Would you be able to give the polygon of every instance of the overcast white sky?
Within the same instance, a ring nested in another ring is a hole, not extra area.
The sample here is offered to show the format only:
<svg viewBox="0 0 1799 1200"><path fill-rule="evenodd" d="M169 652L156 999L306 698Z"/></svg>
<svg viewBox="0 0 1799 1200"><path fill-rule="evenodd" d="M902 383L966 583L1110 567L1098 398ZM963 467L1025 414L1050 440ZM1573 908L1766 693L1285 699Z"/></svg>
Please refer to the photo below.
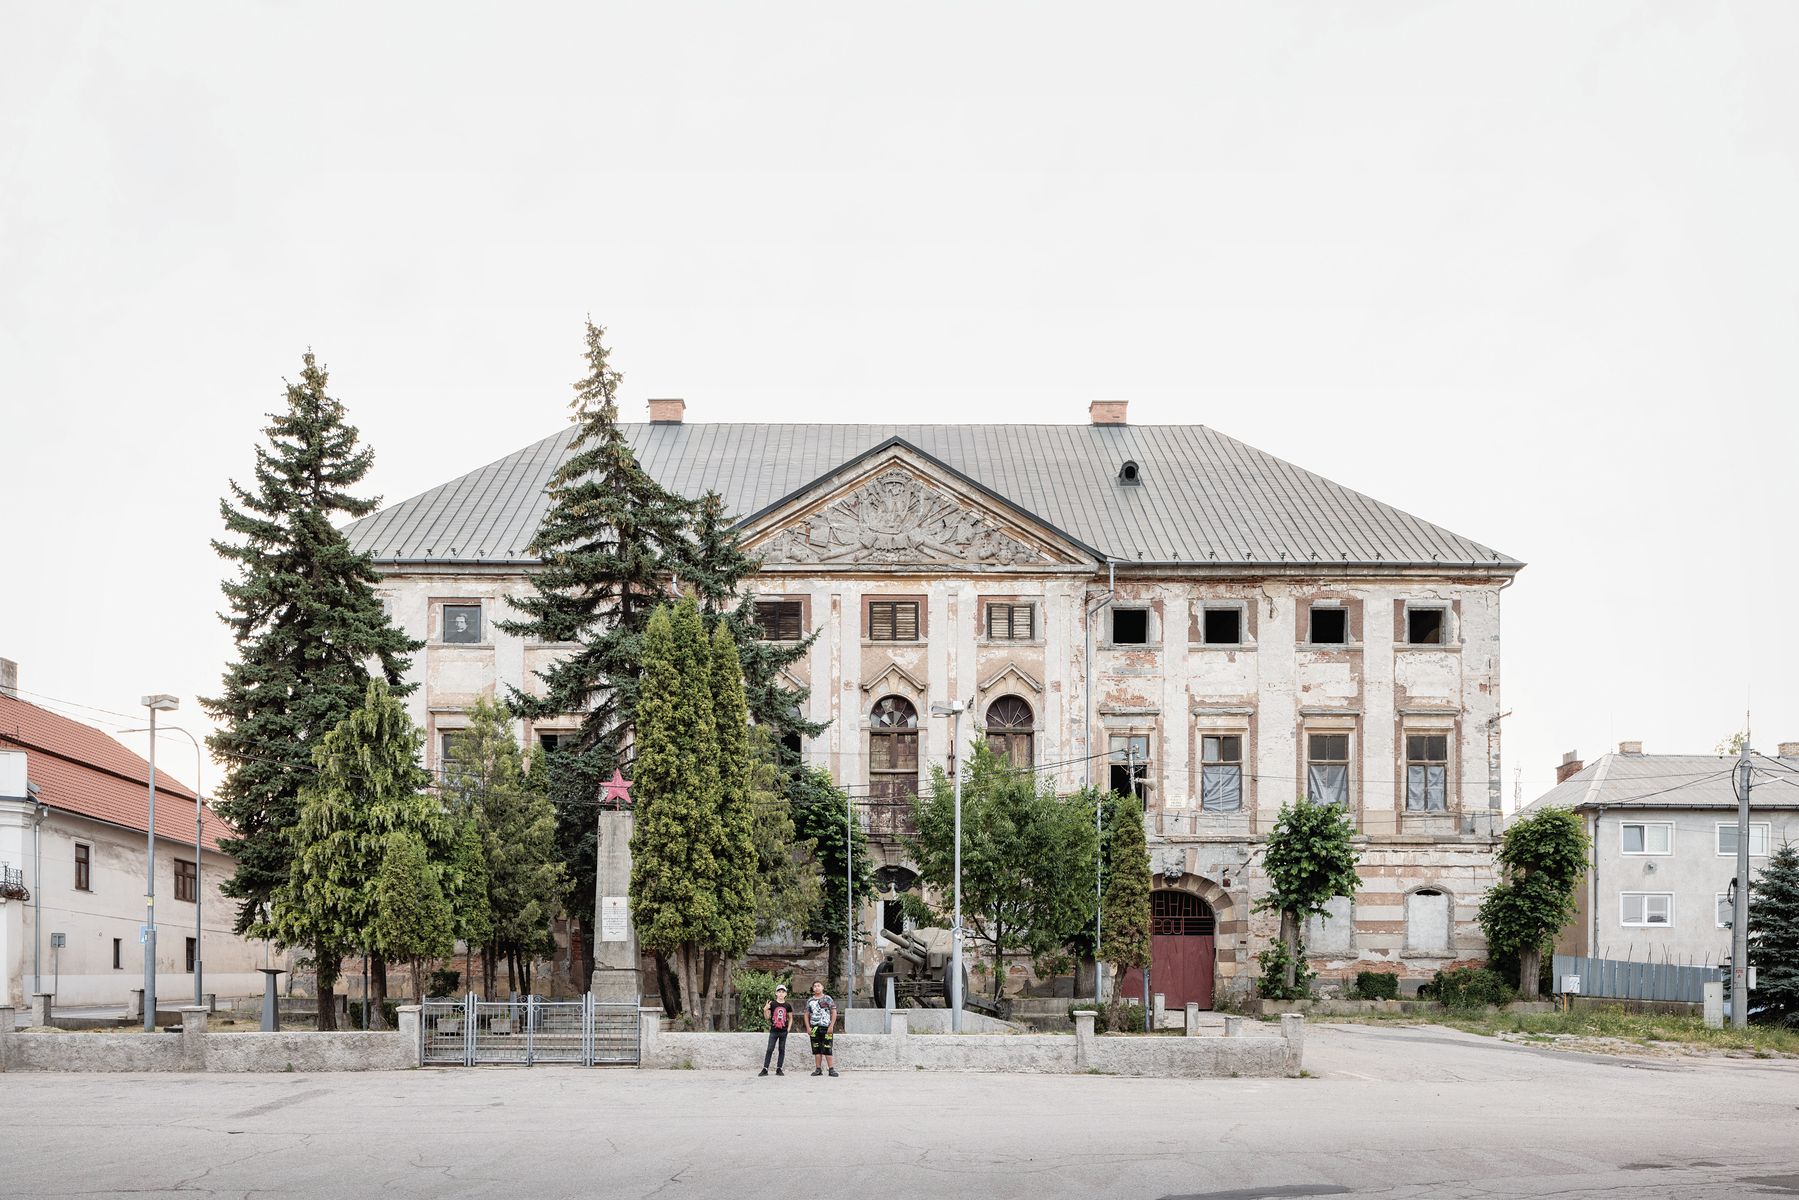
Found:
<svg viewBox="0 0 1799 1200"><path fill-rule="evenodd" d="M647 396L685 396L689 419L1082 421L1092 398L1129 399L1134 422L1202 422L1530 562L1504 603L1505 790L1543 791L1561 753L1639 737L1651 751L1708 751L1753 704L1757 745L1799 739L1799 404L1799 5L1622 2L1080 5L349 5L20 3L0 1L0 655L20 660L27 691L129 713L144 692L177 692L192 727L229 651L210 539L227 477L247 477L257 432L310 345L379 457L367 490L400 500L560 428L587 313L609 328L633 418Z"/></svg>

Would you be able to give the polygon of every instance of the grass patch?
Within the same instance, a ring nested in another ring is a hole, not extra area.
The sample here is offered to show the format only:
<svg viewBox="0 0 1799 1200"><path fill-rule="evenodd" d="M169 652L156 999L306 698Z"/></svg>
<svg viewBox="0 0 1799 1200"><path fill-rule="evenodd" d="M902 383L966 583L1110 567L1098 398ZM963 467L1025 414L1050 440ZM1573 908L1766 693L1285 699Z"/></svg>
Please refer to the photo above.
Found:
<svg viewBox="0 0 1799 1200"><path fill-rule="evenodd" d="M1372 1013L1323 1019L1331 1022L1381 1024L1438 1024L1481 1035L1515 1034L1535 1043L1546 1043L1558 1037L1606 1038L1644 1043L1663 1042L1719 1051L1749 1051L1761 1056L1786 1055L1799 1056L1799 1031L1753 1024L1747 1030L1706 1028L1702 1018L1629 1012L1619 1006L1546 1013L1512 1013L1501 1010L1467 1011L1446 1010L1433 1014L1396 1014Z"/></svg>

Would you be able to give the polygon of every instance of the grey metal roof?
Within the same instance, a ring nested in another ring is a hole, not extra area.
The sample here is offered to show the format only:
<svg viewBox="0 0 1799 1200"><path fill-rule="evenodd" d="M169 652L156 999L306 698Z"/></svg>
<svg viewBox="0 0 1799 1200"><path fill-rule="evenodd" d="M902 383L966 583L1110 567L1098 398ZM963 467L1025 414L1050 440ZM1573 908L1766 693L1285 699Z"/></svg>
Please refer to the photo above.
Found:
<svg viewBox="0 0 1799 1200"><path fill-rule="evenodd" d="M1739 804L1732 775L1737 763L1735 756L1707 755L1662 755L1607 753L1524 807L1526 812L1543 807L1734 808ZM1799 805L1799 759L1753 754L1755 769L1750 797L1755 808Z"/></svg>
<svg viewBox="0 0 1799 1200"><path fill-rule="evenodd" d="M738 517L753 515L894 438L914 447L1087 546L1123 562L1306 563L1469 566L1513 570L1523 564L1484 546L1200 425L858 425L725 423L621 424L643 467L666 488L691 498L716 489ZM457 561L503 563L532 561L527 548L545 512L547 481L569 452L573 426L506 457L347 526L353 547L383 562ZM1119 468L1128 460L1140 464L1141 484L1119 484Z"/></svg>

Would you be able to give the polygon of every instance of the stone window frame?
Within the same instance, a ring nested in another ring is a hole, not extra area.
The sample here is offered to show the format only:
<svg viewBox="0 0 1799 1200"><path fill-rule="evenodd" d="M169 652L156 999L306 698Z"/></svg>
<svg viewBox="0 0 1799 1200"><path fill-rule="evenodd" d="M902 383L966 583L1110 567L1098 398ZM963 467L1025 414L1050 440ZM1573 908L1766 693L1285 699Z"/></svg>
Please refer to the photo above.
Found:
<svg viewBox="0 0 1799 1200"><path fill-rule="evenodd" d="M460 709L432 710L428 715L429 733L427 745L433 760L426 765L436 783L442 784L448 761L445 735L465 732L468 727L467 711Z"/></svg>
<svg viewBox="0 0 1799 1200"><path fill-rule="evenodd" d="M864 593L860 599L860 640L864 646L924 645L929 639L929 596L921 593ZM917 636L913 639L875 639L871 637L871 604L890 602L917 604L918 623Z"/></svg>
<svg viewBox="0 0 1799 1200"><path fill-rule="evenodd" d="M1619 926L1626 928L1671 929L1676 927L1677 906L1675 892L1662 892L1634 890L1619 892ZM1665 898L1667 919L1662 922L1650 922L1647 900L1652 897ZM1643 919L1638 921L1626 920L1626 902L1634 897L1643 899L1642 911Z"/></svg>
<svg viewBox="0 0 1799 1200"><path fill-rule="evenodd" d="M1394 604L1394 618L1393 643L1396 651L1449 652L1459 651L1461 646L1460 607L1457 600L1427 597L1395 599ZM1441 641L1433 643L1414 643L1409 640L1409 612L1427 609L1441 611L1443 616Z"/></svg>
<svg viewBox="0 0 1799 1200"><path fill-rule="evenodd" d="M1309 931L1314 920L1322 922L1325 918L1316 915L1308 916L1301 928L1301 932L1306 941L1306 958L1336 957L1351 961L1358 955L1358 935L1356 927L1357 899L1353 896L1336 898L1347 901L1347 914L1343 921L1348 931L1348 948L1343 950L1316 948Z"/></svg>
<svg viewBox="0 0 1799 1200"><path fill-rule="evenodd" d="M1257 775L1252 769L1256 752L1255 712L1250 708L1209 708L1201 706L1194 710L1190 726L1192 811L1218 819L1241 817L1255 810ZM1204 758L1203 739L1209 736L1234 736L1242 739L1239 786L1240 806L1237 810L1207 810L1204 806Z"/></svg>
<svg viewBox="0 0 1799 1200"><path fill-rule="evenodd" d="M1106 604L1102 638L1098 643L1098 649L1133 651L1158 650L1163 647L1165 635L1162 600L1157 599L1129 599L1122 601L1115 600ZM1113 614L1119 610L1146 611L1146 640L1140 643L1132 642L1121 643L1113 640Z"/></svg>
<svg viewBox="0 0 1799 1200"><path fill-rule="evenodd" d="M1401 958L1454 959L1457 951L1456 920L1457 897L1453 890L1439 882L1425 881L1408 888L1401 895ZM1422 893L1434 893L1444 897L1446 913L1445 943L1442 949L1414 947L1411 943L1411 923L1409 915L1409 898Z"/></svg>
<svg viewBox="0 0 1799 1200"><path fill-rule="evenodd" d="M1396 808L1401 817L1440 817L1461 812L1463 796L1459 774L1459 748L1461 725L1459 716L1449 714L1401 715L1395 747ZM1445 803L1442 809L1412 809L1408 807L1410 754L1409 740L1410 736L1444 736L1446 741L1445 780Z"/></svg>
<svg viewBox="0 0 1799 1200"><path fill-rule="evenodd" d="M756 593L750 597L753 614L756 606L766 603L798 603L800 611L800 632L798 637L791 639L777 638L770 636L761 639L766 641L789 645L805 640L813 631L811 597L809 593ZM760 630L760 619L758 615L757 622Z"/></svg>
<svg viewBox="0 0 1799 1200"><path fill-rule="evenodd" d="M1106 740L1106 779L1109 788L1113 767L1125 766L1140 771L1140 793L1137 797L1148 813L1159 792L1158 758L1156 754L1159 732L1154 716L1145 715L1129 718L1118 724L1106 723L1102 729ZM1144 743L1144 757L1140 765L1121 758L1114 761L1113 738L1143 739Z"/></svg>
<svg viewBox="0 0 1799 1200"><path fill-rule="evenodd" d="M492 638L493 628L489 597L431 597L428 607L427 642L433 646L453 648L459 650L490 648L494 645ZM477 607L481 610L481 640L473 642L449 642L443 639L446 607L459 607L464 606Z"/></svg>
<svg viewBox="0 0 1799 1200"><path fill-rule="evenodd" d="M1189 629L1189 646L1194 649L1226 651L1254 650L1257 646L1256 633L1256 604L1251 598L1202 598L1194 601ZM1205 613L1214 610L1222 611L1235 610L1239 615L1239 640L1235 642L1211 642L1205 639Z"/></svg>
<svg viewBox="0 0 1799 1200"><path fill-rule="evenodd" d="M1618 832L1618 853L1625 857L1669 857L1675 853L1676 832L1674 820L1665 821L1635 819L1620 822ZM1625 848L1624 839L1624 830L1632 826L1640 826L1644 828L1643 842L1644 848L1640 850L1630 850ZM1658 826L1667 829L1667 850L1649 850L1649 838L1647 830L1652 826Z"/></svg>
<svg viewBox="0 0 1799 1200"><path fill-rule="evenodd" d="M1314 734L1328 735L1336 734L1349 736L1347 794L1344 811L1350 815L1359 831L1362 826L1362 809L1364 786L1361 756L1364 743L1361 712L1302 712L1296 751L1296 774L1302 793L1309 797L1310 737Z"/></svg>
<svg viewBox="0 0 1799 1200"><path fill-rule="evenodd" d="M1323 653L1359 652L1363 650L1366 633L1364 603L1360 597L1333 593L1295 596L1295 626L1297 647L1302 650ZM1345 641L1340 643L1319 643L1312 641L1312 611L1317 608L1346 610Z"/></svg>
<svg viewBox="0 0 1799 1200"><path fill-rule="evenodd" d="M982 594L977 596L976 617L976 636L978 641L997 646L1041 646L1045 644L1045 610L1044 597L1040 595ZM989 627L989 605L1031 606L1032 612L1032 637L1027 639L992 637Z"/></svg>

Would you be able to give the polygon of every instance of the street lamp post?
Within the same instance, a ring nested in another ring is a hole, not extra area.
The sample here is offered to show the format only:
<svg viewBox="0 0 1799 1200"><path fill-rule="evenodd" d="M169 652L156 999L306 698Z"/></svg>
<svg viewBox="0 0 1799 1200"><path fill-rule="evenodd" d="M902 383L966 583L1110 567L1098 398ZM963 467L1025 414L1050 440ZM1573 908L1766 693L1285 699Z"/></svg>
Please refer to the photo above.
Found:
<svg viewBox="0 0 1799 1200"><path fill-rule="evenodd" d="M154 909L155 815L156 781L156 721L158 712L177 710L178 699L168 693L142 696L141 703L149 710L150 732L147 825L147 839L144 944L144 1027L146 1032L154 1032L156 1015L156 930Z"/></svg>
<svg viewBox="0 0 1799 1200"><path fill-rule="evenodd" d="M195 915L194 1003L197 1008L203 1004L203 928L202 924L203 842L203 816L204 806L202 781L203 757L199 741L189 730L179 727L165 727L161 732L183 734L193 743L196 755L195 794L195 826L194 893ZM151 732L153 740L157 730L153 727L126 729L120 733Z"/></svg>
<svg viewBox="0 0 1799 1200"><path fill-rule="evenodd" d="M965 705L961 700L944 704L933 704L930 709L933 716L949 716L953 718L952 748L955 761L954 796L954 867L951 976L950 983L952 1032L960 1033L962 1029L963 988L961 893L962 809L962 773L960 727Z"/></svg>

